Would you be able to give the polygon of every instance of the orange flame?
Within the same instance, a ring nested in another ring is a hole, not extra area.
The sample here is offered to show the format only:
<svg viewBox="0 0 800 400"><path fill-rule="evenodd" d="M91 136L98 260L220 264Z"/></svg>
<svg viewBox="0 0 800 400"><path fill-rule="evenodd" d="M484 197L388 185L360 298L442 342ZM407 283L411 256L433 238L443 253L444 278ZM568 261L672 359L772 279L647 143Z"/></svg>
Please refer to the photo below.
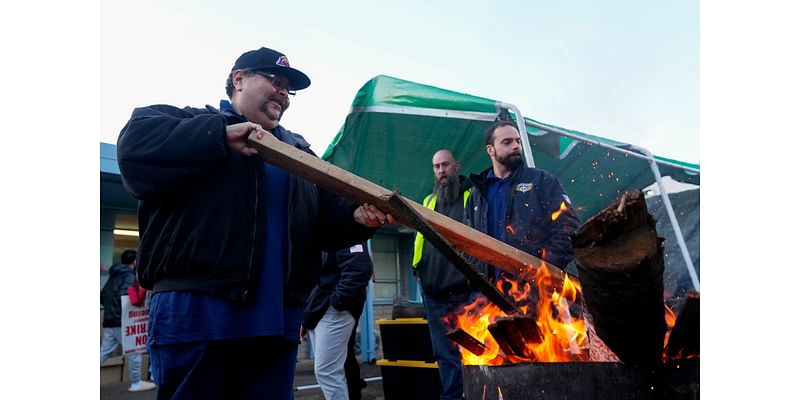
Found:
<svg viewBox="0 0 800 400"><path fill-rule="evenodd" d="M562 201L559 209L551 214L551 218L553 222L554 221L561 215L561 213L568 210L568 208L565 202L566 201Z"/></svg>
<svg viewBox="0 0 800 400"><path fill-rule="evenodd" d="M588 346L585 321L581 318L571 316L569 306L580 299L581 289L580 284L571 280L566 275L559 291L554 288L558 281L549 272L547 266L543 263L535 270L534 279L539 295L536 306L537 322L543 340L539 343L526 343L526 351L536 362L561 362L575 360ZM449 318L455 321L454 325L468 333L486 346L486 350L482 355L478 356L465 349L461 349L463 365L498 365L532 361L503 353L487 328L497 319L508 316L495 305L482 296L471 304L465 306ZM521 284L512 280L505 280L497 283L498 289L514 298L517 303L530 299L531 284ZM519 307L525 313L528 308Z"/></svg>
<svg viewBox="0 0 800 400"><path fill-rule="evenodd" d="M667 345L673 328L676 322L677 317L674 311L665 303L665 319L667 326L666 333L664 339L664 348L662 356L662 360L665 362L668 361L667 349Z"/></svg>
<svg viewBox="0 0 800 400"><path fill-rule="evenodd" d="M666 349L671 331L675 324L677 318L676 315L670 307L665 303L665 319L667 326L667 331L665 335L664 342L664 346Z"/></svg>

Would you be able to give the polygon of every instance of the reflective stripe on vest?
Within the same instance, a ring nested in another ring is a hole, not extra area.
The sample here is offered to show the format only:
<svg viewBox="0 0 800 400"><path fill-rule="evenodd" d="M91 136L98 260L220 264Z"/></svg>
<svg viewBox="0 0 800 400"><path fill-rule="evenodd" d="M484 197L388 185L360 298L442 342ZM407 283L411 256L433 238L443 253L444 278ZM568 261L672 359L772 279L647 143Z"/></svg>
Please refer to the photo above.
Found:
<svg viewBox="0 0 800 400"><path fill-rule="evenodd" d="M424 241L424 237L421 233L417 232L415 236L413 257L412 266L415 269L421 260ZM431 210L434 210L436 203L436 195L430 194L424 198L423 202L423 206ZM467 201L471 193L470 189L463 192L463 207L466 208Z"/></svg>

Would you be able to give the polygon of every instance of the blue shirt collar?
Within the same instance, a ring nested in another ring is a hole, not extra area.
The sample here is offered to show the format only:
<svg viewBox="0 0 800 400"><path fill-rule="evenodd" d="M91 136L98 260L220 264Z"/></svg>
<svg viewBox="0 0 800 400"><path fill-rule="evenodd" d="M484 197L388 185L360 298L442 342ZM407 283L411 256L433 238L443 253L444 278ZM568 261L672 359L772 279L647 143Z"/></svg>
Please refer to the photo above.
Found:
<svg viewBox="0 0 800 400"><path fill-rule="evenodd" d="M230 101L226 100L222 99L224 100L220 100L220 111L237 115L241 115L237 113L230 102Z"/></svg>
<svg viewBox="0 0 800 400"><path fill-rule="evenodd" d="M511 174L510 174L504 178L502 178L502 179L496 176L493 171L493 168L490 168L487 174L487 179L500 181L504 181L508 180L511 176Z"/></svg>

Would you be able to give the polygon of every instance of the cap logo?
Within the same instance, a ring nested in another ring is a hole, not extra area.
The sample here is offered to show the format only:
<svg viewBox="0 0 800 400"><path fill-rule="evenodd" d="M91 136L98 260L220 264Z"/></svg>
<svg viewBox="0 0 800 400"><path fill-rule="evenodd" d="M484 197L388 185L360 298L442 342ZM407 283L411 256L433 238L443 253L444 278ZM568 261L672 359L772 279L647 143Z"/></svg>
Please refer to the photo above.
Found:
<svg viewBox="0 0 800 400"><path fill-rule="evenodd" d="M286 67L290 67L288 60L285 56L281 56L276 60L275 64L281 66Z"/></svg>

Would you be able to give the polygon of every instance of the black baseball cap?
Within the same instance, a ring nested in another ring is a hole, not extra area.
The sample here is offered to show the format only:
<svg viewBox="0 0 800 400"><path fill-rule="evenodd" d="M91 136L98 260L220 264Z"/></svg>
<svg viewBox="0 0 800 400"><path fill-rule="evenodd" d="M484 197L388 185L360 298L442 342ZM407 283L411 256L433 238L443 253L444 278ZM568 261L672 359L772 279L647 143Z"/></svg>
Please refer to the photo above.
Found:
<svg viewBox="0 0 800 400"><path fill-rule="evenodd" d="M239 69L246 70L259 70L270 71L284 76L288 79L291 86L290 90L299 90L304 89L311 85L309 77L299 70L290 67L288 59L284 54L274 50L262 46L260 49L248 51L242 54L236 61L231 71Z"/></svg>

